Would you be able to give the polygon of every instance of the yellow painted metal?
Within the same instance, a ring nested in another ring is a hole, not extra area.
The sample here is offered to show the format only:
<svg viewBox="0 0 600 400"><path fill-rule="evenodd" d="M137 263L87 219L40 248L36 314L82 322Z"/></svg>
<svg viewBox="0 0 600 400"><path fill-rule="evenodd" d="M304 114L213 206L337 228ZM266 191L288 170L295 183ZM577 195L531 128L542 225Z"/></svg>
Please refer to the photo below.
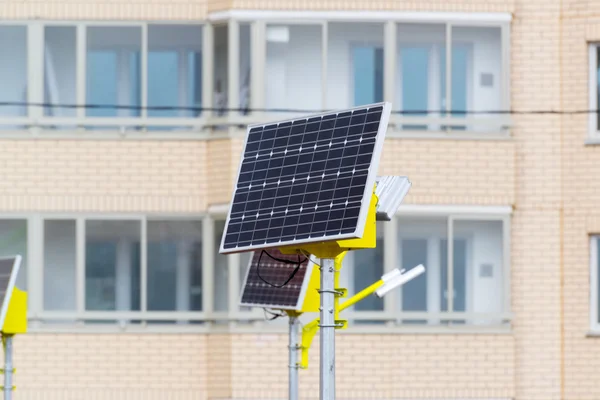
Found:
<svg viewBox="0 0 600 400"><path fill-rule="evenodd" d="M308 369L308 351L317 332L319 328L319 319L316 319L305 325L302 329L301 348L301 353L300 368L304 369Z"/></svg>
<svg viewBox="0 0 600 400"><path fill-rule="evenodd" d="M308 352L319 327L319 319L317 318L304 326L302 330L301 349L301 355L300 368L304 369L308 369ZM384 284L383 280L379 280L351 297L336 308L336 314L346 309L359 302L373 293Z"/></svg>
<svg viewBox="0 0 600 400"><path fill-rule="evenodd" d="M379 280L363 290L349 298L348 300L341 304L339 308L339 312L340 312L353 305L359 302L370 295L371 295L380 287L384 284L383 280Z"/></svg>
<svg viewBox="0 0 600 400"><path fill-rule="evenodd" d="M340 306L338 298L346 296L347 290L339 287L339 278L343 259L349 250L376 248L376 208L379 199L373 192L363 234L361 238L303 244L301 247L295 246L285 246L278 249L284 254L310 254L320 259L325 258L334 259L334 285L338 293L335 298L334 309L336 325L339 325L338 329L345 329L348 321L339 319L339 312L372 294L383 282L379 281L365 289L349 299ZM320 301L318 290L320 286L320 274L318 268L313 268L302 309L298 312L287 312L291 316L297 316L305 312L318 312ZM308 365L308 351L319 327L319 319L317 318L304 326L302 330L300 368L306 369Z"/></svg>
<svg viewBox="0 0 600 400"><path fill-rule="evenodd" d="M318 291L320 286L320 273L318 265L314 265L311 274L302 307L300 311L303 313L310 312L318 312L320 303L320 296Z"/></svg>
<svg viewBox="0 0 600 400"><path fill-rule="evenodd" d="M347 289L341 288L339 282L343 259L347 253L347 250L337 256L334 260L334 287L336 292L336 296L334 298L334 319L337 326L338 324L338 329L343 329L347 328L347 321L339 318L339 299L347 293Z"/></svg>
<svg viewBox="0 0 600 400"><path fill-rule="evenodd" d="M21 290L15 287L13 290L12 295L10 299L8 308L2 331L3 334L15 334L26 333L27 329L27 292Z"/></svg>

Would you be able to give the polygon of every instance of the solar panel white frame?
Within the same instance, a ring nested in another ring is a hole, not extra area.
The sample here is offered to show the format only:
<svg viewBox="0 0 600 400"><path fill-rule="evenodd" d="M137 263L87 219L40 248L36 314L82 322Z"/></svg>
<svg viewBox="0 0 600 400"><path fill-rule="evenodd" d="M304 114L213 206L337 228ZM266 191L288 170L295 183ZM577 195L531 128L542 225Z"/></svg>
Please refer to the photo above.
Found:
<svg viewBox="0 0 600 400"><path fill-rule="evenodd" d="M253 251L251 250L288 246L299 244L341 240L346 239L361 238L364 232L365 225L378 170L379 163L391 112L391 102L380 102L346 109L319 113L296 118L266 123L248 125L238 169L225 224L225 228L221 240L219 253L226 254ZM237 186L243 162L244 155L249 135L252 128L295 121L334 114L338 114L357 110L374 108L376 107L382 107L382 112L370 166L369 166L366 184L358 219L357 227L354 233L334 235L315 238L310 238L299 240L283 241L261 245L253 245L228 249L224 248L226 234L229 224Z"/></svg>
<svg viewBox="0 0 600 400"><path fill-rule="evenodd" d="M287 310L300 310L303 306L311 275L315 264L313 262L311 257L308 257L308 261L304 278L297 302L295 307L291 307L286 305L272 305L253 303L248 303L242 302L243 295L247 283L248 277L251 271L252 262L254 258L254 251L250 258L244 279L241 292L240 290L239 304L240 306L249 307L255 307L276 309Z"/></svg>
<svg viewBox="0 0 600 400"><path fill-rule="evenodd" d="M0 330L4 327L5 320L8 310L9 303L13 293L21 263L22 258L19 254L15 256L5 257L0 257L0 260L14 260L13 263L10 276L6 290L4 298L2 301L2 307L0 313Z"/></svg>

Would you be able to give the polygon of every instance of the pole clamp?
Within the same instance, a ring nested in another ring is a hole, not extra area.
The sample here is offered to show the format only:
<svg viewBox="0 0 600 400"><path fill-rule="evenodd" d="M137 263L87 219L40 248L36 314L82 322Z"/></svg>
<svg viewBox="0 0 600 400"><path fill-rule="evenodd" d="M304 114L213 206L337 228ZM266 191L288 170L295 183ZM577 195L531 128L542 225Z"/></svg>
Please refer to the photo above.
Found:
<svg viewBox="0 0 600 400"><path fill-rule="evenodd" d="M332 293L337 296L340 297L344 296L344 291L336 290L335 289L333 290L326 289L322 290L321 289L317 291L320 293Z"/></svg>

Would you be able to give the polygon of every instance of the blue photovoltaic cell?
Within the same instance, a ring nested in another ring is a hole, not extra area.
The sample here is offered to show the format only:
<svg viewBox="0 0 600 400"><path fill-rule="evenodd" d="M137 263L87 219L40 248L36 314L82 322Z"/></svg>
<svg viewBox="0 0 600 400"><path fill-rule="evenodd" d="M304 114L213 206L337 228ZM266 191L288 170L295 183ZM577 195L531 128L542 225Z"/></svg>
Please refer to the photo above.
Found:
<svg viewBox="0 0 600 400"><path fill-rule="evenodd" d="M307 242L348 237L356 234L363 201L370 201L370 196L366 196L372 189L365 186L374 172L370 168L378 140L378 134L384 111L382 103L368 107L250 128L222 244L222 251L242 251L249 248L272 247L288 243Z"/></svg>

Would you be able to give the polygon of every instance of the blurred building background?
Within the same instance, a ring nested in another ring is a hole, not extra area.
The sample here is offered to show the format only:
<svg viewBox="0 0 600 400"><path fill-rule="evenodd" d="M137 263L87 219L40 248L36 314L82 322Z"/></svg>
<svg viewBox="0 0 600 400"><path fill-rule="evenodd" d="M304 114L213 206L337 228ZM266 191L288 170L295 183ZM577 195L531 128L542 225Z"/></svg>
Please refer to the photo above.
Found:
<svg viewBox="0 0 600 400"><path fill-rule="evenodd" d="M600 327L598 237L600 232L599 123L596 113L551 114L532 111L597 109L599 56L594 41L600 41L600 2L581 0L461 0L403 1L381 0L138 0L126 1L58 0L5 0L0 3L0 255L22 253L26 261L18 285L29 292L30 333L16 338L16 398L24 400L109 399L282 399L287 397L287 321L265 322L262 311L240 308L237 301L249 255L221 256L218 249L247 123L275 120L322 109L342 108L385 100L396 110L389 125L380 174L408 175L414 184L396 220L380 225L378 247L349 256L343 270L345 286L355 293L392 268L426 264L427 273L381 301L370 298L345 314L352 325L337 338L338 395L339 399L538 399L600 399ZM310 370L300 372L303 399L318 398L318 341L314 341Z"/></svg>

